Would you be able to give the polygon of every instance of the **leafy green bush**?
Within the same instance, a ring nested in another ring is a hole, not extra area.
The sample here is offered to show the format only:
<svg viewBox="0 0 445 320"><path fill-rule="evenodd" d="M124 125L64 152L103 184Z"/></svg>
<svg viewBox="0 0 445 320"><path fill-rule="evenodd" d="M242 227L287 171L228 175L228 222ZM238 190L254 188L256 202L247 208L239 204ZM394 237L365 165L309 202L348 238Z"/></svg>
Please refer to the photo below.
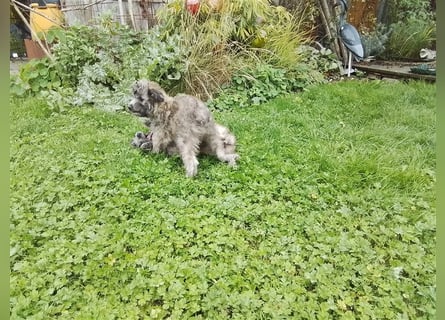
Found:
<svg viewBox="0 0 445 320"><path fill-rule="evenodd" d="M226 84L214 99L210 99L208 103L210 107L218 110L233 109L261 104L283 94L303 90L313 85L325 83L327 75L339 70L338 60L335 55L330 49L322 48L319 50L313 47L305 45L301 45L296 52L300 58L300 62L291 68L281 68L270 64L262 63L258 63L255 67L246 68L236 71L230 82Z"/></svg>
<svg viewBox="0 0 445 320"><path fill-rule="evenodd" d="M419 58L419 53L422 48L430 48L434 40L435 42L435 25L434 21L427 21L416 18L408 18L408 19L391 25L391 32L388 41L386 50L384 52L384 56L388 58Z"/></svg>
<svg viewBox="0 0 445 320"><path fill-rule="evenodd" d="M271 65L265 64L259 64L253 69L243 69L235 73L230 83L223 87L218 96L208 102L209 107L219 110L232 109L262 104L274 98L287 93L299 91L313 84L319 84L324 82L324 78L321 73L313 70L306 64L300 64L292 69L287 69L277 68Z"/></svg>
<svg viewBox="0 0 445 320"><path fill-rule="evenodd" d="M279 95L291 91L291 84L288 77L286 77L286 71L282 69L277 69L269 65L262 64L253 70L243 70L234 75L230 85L225 88L218 97L209 102L210 107L220 110L241 107L245 107L251 105L258 105L278 96Z"/></svg>
<svg viewBox="0 0 445 320"><path fill-rule="evenodd" d="M16 95L35 94L45 98L50 103L58 96L63 96L65 101L76 106L91 104L107 110L113 110L122 109L128 102L129 89L132 82L136 79L146 77L158 82L169 89L182 76L183 58L188 52L178 46L178 36L174 36L161 40L159 32L156 28L147 33L135 32L128 28L112 21L105 16L98 26L74 26L64 30L60 29L52 30L48 33L48 42L52 44L53 60L47 58L39 60L32 60L21 69L18 78L12 80L11 92Z"/></svg>
<svg viewBox="0 0 445 320"><path fill-rule="evenodd" d="M98 59L97 63L85 65L80 73L76 93L75 105L92 104L97 104L106 109L120 109L128 103L129 88L135 79L147 78L160 83L163 87L170 88L182 77L183 59L186 52L177 46L178 36L172 36L164 41L160 40L157 29L153 29L150 33L142 34L137 34L138 43L130 43L117 39L118 44L111 50L99 50L96 55ZM133 39L132 31L125 29L120 33L125 38Z"/></svg>
<svg viewBox="0 0 445 320"><path fill-rule="evenodd" d="M364 49L364 57L375 56L380 57L385 52L389 37L392 29L381 23L378 23L373 31L363 30L360 36Z"/></svg>
<svg viewBox="0 0 445 320"><path fill-rule="evenodd" d="M48 31L47 40L51 46L53 59L44 59L27 64L21 71L18 77L11 82L11 93L18 95L37 95L46 101L53 110L59 110L69 105L75 106L92 105L107 110L120 110L128 103L130 86L135 79L146 78L159 82L171 95L181 92L193 94L205 100L210 100L217 96L226 101L218 105L222 108L262 103L280 94L302 88L310 83L319 82L320 72L329 72L326 63L328 54L312 54L309 60L301 48L305 41L306 33L300 29L298 17L293 16L281 7L270 6L267 1L248 0L244 6L237 2L225 2L220 11L216 12L205 6L196 17L184 10L182 1L172 1L160 13L160 25L145 32L136 32L113 21L107 16L102 17L98 26L74 26L65 30L57 29ZM220 89L231 83L235 84L235 88L226 90L237 93L223 99ZM230 103L230 99L235 99L237 103ZM261 42L254 45L255 40ZM314 62L319 57L319 63Z"/></svg>
<svg viewBox="0 0 445 320"><path fill-rule="evenodd" d="M390 14L388 16L390 24L411 19L427 21L435 20L435 12L431 10L431 0L394 0L389 2L389 10Z"/></svg>
<svg viewBox="0 0 445 320"><path fill-rule="evenodd" d="M430 9L431 2L428 0L396 0L390 2L386 22L389 27L390 34L384 51L381 56L388 59L397 58L419 58L419 53L422 48L431 48L435 46L436 38L436 23L435 12Z"/></svg>
<svg viewBox="0 0 445 320"><path fill-rule="evenodd" d="M321 47L320 49L311 46L305 45L301 45L297 51L300 56L301 54L301 63L299 64L299 68L306 67L306 75L300 73L300 77L303 77L308 80L306 82L311 84L315 82L323 82L324 78L323 75L331 74L331 73L340 71L342 68L340 64L336 55L328 48Z"/></svg>
<svg viewBox="0 0 445 320"><path fill-rule="evenodd" d="M22 96L28 93L32 94L36 94L44 90L50 90L59 87L61 84L60 76L56 69L54 64L52 64L48 58L44 58L40 59L32 59L21 67L19 71L19 75L13 77L10 83L10 91L12 95Z"/></svg>

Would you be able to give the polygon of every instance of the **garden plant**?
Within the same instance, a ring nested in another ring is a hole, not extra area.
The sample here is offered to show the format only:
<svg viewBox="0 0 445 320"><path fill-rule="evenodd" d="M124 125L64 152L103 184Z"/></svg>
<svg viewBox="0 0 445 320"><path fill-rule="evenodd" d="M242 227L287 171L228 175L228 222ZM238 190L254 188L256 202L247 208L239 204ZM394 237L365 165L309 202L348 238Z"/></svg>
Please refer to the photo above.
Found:
<svg viewBox="0 0 445 320"><path fill-rule="evenodd" d="M308 40L307 31L300 27L298 14L292 15L284 9L267 5L267 1L247 0L244 6L226 5L217 12L203 9L198 16L192 16L179 5L180 1L173 1L159 14L160 24L146 32L136 32L115 22L108 16L103 16L96 26L74 26L67 29L53 29L47 33L47 42L51 44L53 58L30 61L11 84L11 93L21 96L37 96L51 103L55 110L71 105L78 106L92 105L99 108L112 111L125 109L130 93L129 89L135 79L146 78L158 82L171 93L185 92L196 95L210 102L220 94L221 89L234 81L242 81L244 86L260 88L247 99L241 98L240 104L244 105L277 96L274 92L298 91L311 84L324 82L323 75L327 70L321 70L315 65L305 63L315 54L311 51L300 50ZM330 66L328 71L335 69L330 61L332 57L319 58L322 64ZM269 80L276 74L281 75L276 84L271 84ZM228 23L237 20L233 17L241 17L238 23ZM272 88L271 93L261 91ZM256 78L260 72L262 77Z"/></svg>

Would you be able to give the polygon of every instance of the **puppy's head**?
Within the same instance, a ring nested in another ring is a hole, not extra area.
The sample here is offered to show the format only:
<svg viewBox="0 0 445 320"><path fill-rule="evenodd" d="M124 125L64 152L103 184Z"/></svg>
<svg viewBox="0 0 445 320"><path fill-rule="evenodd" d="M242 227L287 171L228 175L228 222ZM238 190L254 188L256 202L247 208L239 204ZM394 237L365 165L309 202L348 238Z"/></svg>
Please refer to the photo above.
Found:
<svg viewBox="0 0 445 320"><path fill-rule="evenodd" d="M127 108L129 112L139 117L148 118L151 116L153 109L152 105L147 99L146 101L140 100L136 98L133 98L130 102Z"/></svg>
<svg viewBox="0 0 445 320"><path fill-rule="evenodd" d="M130 112L140 117L150 117L153 111L155 105L164 101L166 94L164 90L155 82L150 81L145 79L141 79L136 81L132 86L132 90L133 98L129 104L128 109Z"/></svg>

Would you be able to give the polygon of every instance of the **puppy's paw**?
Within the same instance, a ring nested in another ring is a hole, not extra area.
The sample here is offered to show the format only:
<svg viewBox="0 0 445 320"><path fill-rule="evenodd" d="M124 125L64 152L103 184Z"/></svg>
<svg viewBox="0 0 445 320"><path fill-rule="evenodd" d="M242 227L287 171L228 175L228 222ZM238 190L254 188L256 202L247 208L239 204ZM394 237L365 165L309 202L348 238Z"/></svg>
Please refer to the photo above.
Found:
<svg viewBox="0 0 445 320"><path fill-rule="evenodd" d="M227 161L229 166L234 167L238 166L237 165L236 161L240 158L238 154L231 154L229 155L228 156L228 161Z"/></svg>
<svg viewBox="0 0 445 320"><path fill-rule="evenodd" d="M138 136L139 132L137 133L136 133L132 140L130 141L132 142L130 142L133 147L138 148L139 148L141 144L145 138Z"/></svg>
<svg viewBox="0 0 445 320"><path fill-rule="evenodd" d="M198 167L199 161L198 163L197 159L192 159L194 160L188 163L185 163L186 176L191 178L192 177L196 176L197 172L198 172Z"/></svg>
<svg viewBox="0 0 445 320"><path fill-rule="evenodd" d="M146 141L148 142L145 142L140 145L140 149L144 151L151 151L153 147L153 145L151 141Z"/></svg>
<svg viewBox="0 0 445 320"><path fill-rule="evenodd" d="M236 142L236 140L234 136L232 135L227 135L223 140L224 145L227 146L235 146Z"/></svg>
<svg viewBox="0 0 445 320"><path fill-rule="evenodd" d="M152 150L153 146L150 133L146 134L142 132L136 132L131 142L131 145L136 148L140 148L143 151L148 151Z"/></svg>
<svg viewBox="0 0 445 320"><path fill-rule="evenodd" d="M136 132L135 134L135 138L142 139L146 139L147 137L147 135L142 132Z"/></svg>

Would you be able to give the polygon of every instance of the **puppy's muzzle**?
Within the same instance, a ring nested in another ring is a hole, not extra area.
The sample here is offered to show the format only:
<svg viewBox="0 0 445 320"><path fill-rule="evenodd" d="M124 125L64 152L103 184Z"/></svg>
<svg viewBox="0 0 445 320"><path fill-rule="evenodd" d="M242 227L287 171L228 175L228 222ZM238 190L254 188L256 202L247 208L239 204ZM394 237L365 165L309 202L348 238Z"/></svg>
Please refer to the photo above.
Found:
<svg viewBox="0 0 445 320"><path fill-rule="evenodd" d="M148 108L144 106L140 100L136 99L132 99L128 105L127 108L129 112L137 116L142 117L147 117L148 115Z"/></svg>
<svg viewBox="0 0 445 320"><path fill-rule="evenodd" d="M127 107L128 111L133 112L135 112L137 110L136 107L138 103L141 103L136 99L132 99L128 105Z"/></svg>

